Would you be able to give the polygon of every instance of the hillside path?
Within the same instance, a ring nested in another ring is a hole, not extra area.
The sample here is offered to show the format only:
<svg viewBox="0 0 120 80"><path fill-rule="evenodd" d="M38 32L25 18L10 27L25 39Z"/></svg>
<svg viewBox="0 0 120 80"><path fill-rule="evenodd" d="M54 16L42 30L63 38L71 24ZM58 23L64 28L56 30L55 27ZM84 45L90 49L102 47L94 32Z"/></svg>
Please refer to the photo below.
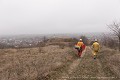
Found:
<svg viewBox="0 0 120 80"><path fill-rule="evenodd" d="M79 58L72 62L72 64L68 67L68 71L64 73L62 73L62 75L57 79L60 80L65 80L70 79L70 78L69 74L70 76L73 72L73 70L74 72L80 63L86 52L86 49L85 49L82 54L81 57L82 58ZM87 48L87 47L86 46L86 48Z"/></svg>
<svg viewBox="0 0 120 80"><path fill-rule="evenodd" d="M93 58L92 51L90 47L88 45L82 55L82 58L79 58L74 61L73 62L69 67L68 65L68 69L67 71L62 73L61 75L57 80L114 80L114 78L112 79L112 76L106 76L106 75L103 69L103 65L98 57L95 61Z"/></svg>

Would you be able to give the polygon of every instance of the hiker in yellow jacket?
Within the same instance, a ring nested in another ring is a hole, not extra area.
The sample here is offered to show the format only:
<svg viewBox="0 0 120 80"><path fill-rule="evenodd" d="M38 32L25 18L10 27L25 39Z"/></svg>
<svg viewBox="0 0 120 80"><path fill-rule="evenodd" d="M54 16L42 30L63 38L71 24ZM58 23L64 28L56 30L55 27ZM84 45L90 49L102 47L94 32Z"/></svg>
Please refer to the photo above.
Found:
<svg viewBox="0 0 120 80"><path fill-rule="evenodd" d="M92 52L94 56L94 59L96 59L98 51L99 51L100 47L100 46L97 39L95 39L95 41L92 45Z"/></svg>

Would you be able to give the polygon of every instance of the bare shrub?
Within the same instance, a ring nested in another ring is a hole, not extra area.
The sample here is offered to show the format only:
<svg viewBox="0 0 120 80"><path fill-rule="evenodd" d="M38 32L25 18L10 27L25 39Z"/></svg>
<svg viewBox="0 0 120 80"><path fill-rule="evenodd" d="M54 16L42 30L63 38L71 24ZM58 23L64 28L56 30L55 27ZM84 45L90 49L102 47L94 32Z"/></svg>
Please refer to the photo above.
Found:
<svg viewBox="0 0 120 80"><path fill-rule="evenodd" d="M93 41L91 41L90 44L91 45L95 42Z"/></svg>
<svg viewBox="0 0 120 80"><path fill-rule="evenodd" d="M65 42L74 42L79 41L75 38L67 38L62 40Z"/></svg>
<svg viewBox="0 0 120 80"><path fill-rule="evenodd" d="M42 48L40 47L38 49L40 54L42 52Z"/></svg>
<svg viewBox="0 0 120 80"><path fill-rule="evenodd" d="M45 47L46 43L44 41L42 42L38 42L38 45L37 43L39 53L43 52L42 51L42 47Z"/></svg>
<svg viewBox="0 0 120 80"><path fill-rule="evenodd" d="M110 48L116 49L118 44L117 43L115 39L114 39L109 35L103 34L103 36L101 40L102 45L106 46Z"/></svg>
<svg viewBox="0 0 120 80"><path fill-rule="evenodd" d="M62 49L64 49L65 45L67 47L73 47L78 41L78 39L74 38L53 38L49 39L49 41L47 43L47 45L57 45Z"/></svg>
<svg viewBox="0 0 120 80"><path fill-rule="evenodd" d="M46 36L43 37L43 42L46 43L49 39L48 40Z"/></svg>
<svg viewBox="0 0 120 80"><path fill-rule="evenodd" d="M65 45L64 43L59 43L61 44L58 44L61 49L64 49Z"/></svg>
<svg viewBox="0 0 120 80"><path fill-rule="evenodd" d="M119 52L120 50L120 23L114 22L113 23L113 24L107 26L109 27L111 31L113 31L114 34L118 37L119 45Z"/></svg>
<svg viewBox="0 0 120 80"><path fill-rule="evenodd" d="M85 36L81 36L80 38L82 39L85 45L89 45L89 41L87 37Z"/></svg>

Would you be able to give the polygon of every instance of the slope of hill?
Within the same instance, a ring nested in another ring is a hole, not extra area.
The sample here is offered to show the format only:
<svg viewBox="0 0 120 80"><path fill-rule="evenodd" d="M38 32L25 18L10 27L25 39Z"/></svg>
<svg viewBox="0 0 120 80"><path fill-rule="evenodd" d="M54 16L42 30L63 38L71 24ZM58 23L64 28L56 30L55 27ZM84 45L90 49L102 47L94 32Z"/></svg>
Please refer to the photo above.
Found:
<svg viewBox="0 0 120 80"><path fill-rule="evenodd" d="M0 80L119 80L120 78L120 55L117 51L104 47L101 49L96 60L93 59L91 48L88 45L83 53L82 58L79 58L76 53L78 52L73 48L70 46L73 46L74 41L70 40L58 39L54 40L54 39L50 41L49 40L46 44L46 46L38 48L11 49L0 49ZM73 45L67 45L71 43ZM41 51L38 50L41 49Z"/></svg>

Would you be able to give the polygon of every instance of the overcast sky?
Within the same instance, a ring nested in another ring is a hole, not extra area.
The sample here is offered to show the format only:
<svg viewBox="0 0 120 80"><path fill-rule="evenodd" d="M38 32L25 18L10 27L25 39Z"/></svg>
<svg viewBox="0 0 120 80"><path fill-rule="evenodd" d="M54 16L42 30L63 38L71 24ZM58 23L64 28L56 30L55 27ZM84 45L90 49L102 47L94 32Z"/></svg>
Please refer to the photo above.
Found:
<svg viewBox="0 0 120 80"><path fill-rule="evenodd" d="M0 35L5 34L32 34L57 33L70 33L89 32L104 32L108 30L106 24L109 24L113 22L111 21L120 21L120 0L0 0Z"/></svg>

